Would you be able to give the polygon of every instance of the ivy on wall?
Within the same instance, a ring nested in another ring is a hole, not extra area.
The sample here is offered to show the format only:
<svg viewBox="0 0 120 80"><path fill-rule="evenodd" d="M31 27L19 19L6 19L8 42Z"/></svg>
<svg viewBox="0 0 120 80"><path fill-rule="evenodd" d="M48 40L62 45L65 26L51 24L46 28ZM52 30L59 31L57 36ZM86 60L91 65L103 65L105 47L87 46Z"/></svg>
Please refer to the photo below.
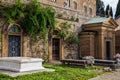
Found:
<svg viewBox="0 0 120 80"><path fill-rule="evenodd" d="M70 24L67 22L63 22L59 24L59 26L60 28L56 30L56 33L55 34L67 41L69 44L74 44L72 43L76 44L79 43L79 40L77 35L73 32L72 32L71 28L71 24Z"/></svg>
<svg viewBox="0 0 120 80"><path fill-rule="evenodd" d="M7 23L20 23L21 26L24 32L31 37L31 38L36 39L36 38L38 35L41 36L46 42L46 36L52 33L55 29L55 13L56 13L54 9L51 7L48 6L44 7L46 6L41 6L41 4L35 0L32 2L26 3L22 3L21 0L16 0L15 4L5 6L0 3L0 14L1 14L0 16L6 18ZM70 30L71 25L66 22L64 22L59 25L61 28L60 30L56 30L57 32L56 36L57 35L66 40L69 39L70 42L74 43L78 43L78 39L76 35L71 31Z"/></svg>
<svg viewBox="0 0 120 80"><path fill-rule="evenodd" d="M17 22L20 23L25 33L29 35L34 38L36 35L40 35L41 36L46 40L47 31L48 32L52 31L55 27L54 24L55 26L55 11L52 7L46 6L48 7L42 7L39 2L36 1L38 0L35 0L32 2L24 4L20 1L22 0L17 0L15 4L6 6L2 6L4 5L0 4L0 13L2 14L1 17L5 17L8 23L13 23Z"/></svg>

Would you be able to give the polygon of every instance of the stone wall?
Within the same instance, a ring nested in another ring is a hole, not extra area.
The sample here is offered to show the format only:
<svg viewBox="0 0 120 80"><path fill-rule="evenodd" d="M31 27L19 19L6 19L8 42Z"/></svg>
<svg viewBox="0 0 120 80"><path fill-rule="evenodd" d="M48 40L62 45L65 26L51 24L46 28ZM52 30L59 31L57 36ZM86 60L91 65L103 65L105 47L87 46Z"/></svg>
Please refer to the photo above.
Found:
<svg viewBox="0 0 120 80"><path fill-rule="evenodd" d="M64 48L64 54L65 52L64 58L69 59L78 59L79 58L78 53L78 45L72 44L68 45L67 43Z"/></svg>
<svg viewBox="0 0 120 80"><path fill-rule="evenodd" d="M1 27L0 28L0 58L2 55L2 38Z"/></svg>
<svg viewBox="0 0 120 80"><path fill-rule="evenodd" d="M49 59L48 56L49 58L48 51L48 44L43 42L45 41L42 39L38 39L38 41L36 42L32 41L30 37L29 36L25 36L24 34L23 45L23 56L26 57L24 56L29 57L43 58L44 60L48 60Z"/></svg>
<svg viewBox="0 0 120 80"><path fill-rule="evenodd" d="M115 53L120 53L120 30L117 30L115 33L115 49L116 49Z"/></svg>
<svg viewBox="0 0 120 80"><path fill-rule="evenodd" d="M84 22L88 21L91 17L95 17L96 15L96 0L86 0L88 1L84 0L70 0L70 6L67 8L64 7L64 2L65 4L66 0L56 0L56 2L52 2L52 0L39 0L37 1L44 5L49 5L53 7L56 11L56 17L59 22L67 22L71 24L72 26L71 30L76 33L76 36L81 30L81 26ZM47 59L48 59L49 54L48 53L48 44L44 45L44 40L42 39L38 39L40 40L36 43L31 43L30 38L31 37L25 36L23 33L23 40L22 45L23 43L23 49L22 56L35 57L43 57ZM67 46L67 42L63 44L65 45L64 48L64 58L76 58L80 57L78 55L78 45L73 44L69 46L68 44ZM3 4L10 3L14 3L15 0L2 0ZM74 1L77 3L77 9L74 9ZM87 7L87 12L85 13L84 5L85 6ZM31 0L22 0L25 2L29 2L33 0ZM62 16L63 17L58 17L58 14L61 14ZM90 7L92 10L92 14L90 14ZM80 20L76 21L77 17ZM73 19L70 18L74 17L73 18Z"/></svg>
<svg viewBox="0 0 120 80"><path fill-rule="evenodd" d="M70 5L66 8L65 9L75 10L74 11L80 12L78 13L85 16L83 17L90 16L96 16L96 0L70 0L69 4L70 2ZM55 2L51 0L38 0L38 2L49 5L56 7L64 8L64 3L68 3L67 2L66 0L56 0L56 2ZM87 12L85 15L84 10L84 6L88 7L87 8ZM77 4L77 9L74 9L74 2L78 3ZM90 12L89 8L92 8L92 14L90 14Z"/></svg>
<svg viewBox="0 0 120 80"><path fill-rule="evenodd" d="M0 58L2 55L2 33L3 25L5 21L5 19L4 18L0 18Z"/></svg>
<svg viewBox="0 0 120 80"><path fill-rule="evenodd" d="M120 17L116 19L116 23L117 22L119 26L115 29L115 31L120 30Z"/></svg>
<svg viewBox="0 0 120 80"><path fill-rule="evenodd" d="M115 34L115 45L116 51L114 52L119 53L120 53L120 21L120 17L116 19L116 21L119 25L115 30L116 31Z"/></svg>
<svg viewBox="0 0 120 80"><path fill-rule="evenodd" d="M89 56L94 56L94 55L95 49L94 51L95 47L94 44L95 46L95 41L94 37L95 39L94 33L90 32L82 32L80 36L79 35L80 39L80 54L79 52L80 56L80 57Z"/></svg>

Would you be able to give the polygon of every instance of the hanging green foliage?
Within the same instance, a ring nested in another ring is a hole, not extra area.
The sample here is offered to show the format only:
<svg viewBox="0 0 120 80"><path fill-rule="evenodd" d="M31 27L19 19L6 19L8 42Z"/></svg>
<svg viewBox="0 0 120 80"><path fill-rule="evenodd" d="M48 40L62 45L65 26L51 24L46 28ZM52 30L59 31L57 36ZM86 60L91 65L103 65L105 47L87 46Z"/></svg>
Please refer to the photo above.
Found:
<svg viewBox="0 0 120 80"><path fill-rule="evenodd" d="M78 36L73 33L72 33L70 37L69 43L72 44L73 43L78 44L79 42Z"/></svg>
<svg viewBox="0 0 120 80"><path fill-rule="evenodd" d="M70 26L71 28L70 24L67 23L67 22L64 22L60 23L59 27L61 28L57 30L57 34L55 34L65 39L66 38L69 36L70 32Z"/></svg>
<svg viewBox="0 0 120 80"><path fill-rule="evenodd" d="M67 40L67 42L71 43L69 44L75 43L76 45L79 41L78 37L77 36L74 32L71 31L71 25L67 22L63 22L59 25L60 27L60 29L55 30L55 34L64 39L65 40Z"/></svg>
<svg viewBox="0 0 120 80"><path fill-rule="evenodd" d="M7 6L3 6L2 11L4 11L3 14L3 16L7 19L9 23L12 23L16 21L17 20L21 20L19 19L24 18L24 7L22 3L21 4L20 0L17 0L15 4L16 5Z"/></svg>
<svg viewBox="0 0 120 80"><path fill-rule="evenodd" d="M19 22L25 33L26 33L32 37L34 38L35 37L38 35L42 36L46 41L47 33L49 31L53 31L51 30L55 29L55 10L51 7L47 6L49 7L42 7L39 2L36 1L38 0L35 0L32 2L24 4L20 1L22 0L17 0L15 4L13 5L8 6L4 6L1 4L0 8L0 12L4 13L3 14L2 16L6 18L9 24L10 23L13 22L11 23Z"/></svg>
<svg viewBox="0 0 120 80"><path fill-rule="evenodd" d="M47 34L49 35L54 29L55 31L55 10L51 7L48 6L44 7L46 6L41 6L41 4L35 0L34 1L29 3L25 3L25 4L20 1L22 0L16 0L16 3L12 5L5 6L0 3L0 13L2 14L1 17L5 17L7 19L7 23L20 23L21 26L25 33L29 35L30 37L34 39L34 41L38 41L37 38L38 35L42 37L46 41ZM56 35L57 35L64 39L65 40L69 39L71 41L69 42L77 43L78 41L78 39L76 35L70 30L71 26L71 25L66 22L64 22L59 25L60 27L60 29L58 30L56 30Z"/></svg>

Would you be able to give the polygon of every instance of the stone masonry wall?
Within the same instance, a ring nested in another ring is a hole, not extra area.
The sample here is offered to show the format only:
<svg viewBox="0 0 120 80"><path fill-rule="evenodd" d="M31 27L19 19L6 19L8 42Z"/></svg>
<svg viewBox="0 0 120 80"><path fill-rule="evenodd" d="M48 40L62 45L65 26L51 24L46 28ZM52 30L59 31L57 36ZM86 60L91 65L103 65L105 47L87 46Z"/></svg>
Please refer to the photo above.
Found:
<svg viewBox="0 0 120 80"><path fill-rule="evenodd" d="M48 44L43 42L45 41L42 39L38 39L38 41L37 42L31 41L30 37L28 36L24 36L23 43L23 56L29 57L42 58L46 61L48 61L49 57L48 59L49 55L48 57Z"/></svg>
<svg viewBox="0 0 120 80"><path fill-rule="evenodd" d="M115 30L115 49L116 49L115 53L120 53L120 17L116 19L116 21L119 25Z"/></svg>
<svg viewBox="0 0 120 80"><path fill-rule="evenodd" d="M80 57L89 56L93 56L94 58L95 49L94 51L95 45L94 47L95 41L94 43L95 39L94 40L95 37L93 33L85 33L84 31L84 34L80 35Z"/></svg>
<svg viewBox="0 0 120 80"><path fill-rule="evenodd" d="M69 59L78 59L79 58L78 53L78 45L73 44L69 45L66 44L64 48L64 54L65 52L64 58Z"/></svg>
<svg viewBox="0 0 120 80"><path fill-rule="evenodd" d="M2 55L1 56L2 53L2 38L1 27L0 28L0 58Z"/></svg>
<svg viewBox="0 0 120 80"><path fill-rule="evenodd" d="M70 7L68 8L64 8L64 2L65 4L66 0L56 0L56 2L52 2L52 0L38 0L38 2L40 2L42 4L46 5L46 4L51 6L56 10L56 18L59 19L60 23L61 21L64 22L62 21L66 22L66 21L72 25L72 28L71 28L73 32L76 32L76 36L81 30L81 26L84 22L88 21L91 17L95 17L96 15L96 1L94 0L70 0ZM44 47L44 42L41 38L38 42L39 43L31 44L30 39L30 37L26 36L24 36L23 41L23 56L38 57L45 57L47 59L48 54L43 54L46 53L45 51L49 52L48 51L47 49L46 51L48 44L45 46ZM65 43L64 52L65 53L64 57L67 58L78 58L78 45L70 45L70 46ZM14 3L15 0L2 0L2 1L4 4L7 3ZM77 9L74 9L74 2L78 3L77 4ZM78 18L79 20L80 21L71 20L71 17L74 17L74 19ZM84 6L88 7L87 8L87 13L85 13ZM33 0L22 0L26 2L32 1ZM62 17L58 17L57 15L60 14L62 14ZM92 14L90 14L90 7L92 10Z"/></svg>
<svg viewBox="0 0 120 80"><path fill-rule="evenodd" d="M5 21L5 19L1 18L0 19L0 58L2 55L2 28Z"/></svg>

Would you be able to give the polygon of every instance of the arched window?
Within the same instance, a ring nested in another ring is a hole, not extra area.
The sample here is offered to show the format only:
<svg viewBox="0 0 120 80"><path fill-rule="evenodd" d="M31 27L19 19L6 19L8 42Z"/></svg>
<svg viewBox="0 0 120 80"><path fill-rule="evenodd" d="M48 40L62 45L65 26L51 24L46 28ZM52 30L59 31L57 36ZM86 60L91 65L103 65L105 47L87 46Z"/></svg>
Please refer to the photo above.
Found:
<svg viewBox="0 0 120 80"><path fill-rule="evenodd" d="M89 8L90 14L91 16L92 14L92 8Z"/></svg>
<svg viewBox="0 0 120 80"><path fill-rule="evenodd" d="M21 32L21 30L17 25L13 25L9 27L8 30L10 32Z"/></svg>
<svg viewBox="0 0 120 80"><path fill-rule="evenodd" d="M77 9L77 2L74 1L74 9Z"/></svg>
<svg viewBox="0 0 120 80"><path fill-rule="evenodd" d="M84 13L87 14L87 8L88 7L84 6Z"/></svg>

